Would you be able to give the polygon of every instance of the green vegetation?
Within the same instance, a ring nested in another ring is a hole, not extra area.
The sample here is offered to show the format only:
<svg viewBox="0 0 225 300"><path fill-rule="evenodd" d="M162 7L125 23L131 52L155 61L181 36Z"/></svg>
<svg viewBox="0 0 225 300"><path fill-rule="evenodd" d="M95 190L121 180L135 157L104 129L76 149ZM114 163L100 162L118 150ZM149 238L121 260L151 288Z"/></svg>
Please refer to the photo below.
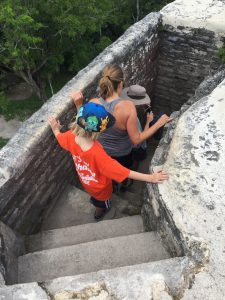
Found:
<svg viewBox="0 0 225 300"><path fill-rule="evenodd" d="M4 116L6 120L9 120L17 117L19 120L23 121L27 119L29 117L42 106L43 102L39 100L37 96L35 95L34 95L27 99L23 99L19 100L9 101L3 92L0 92L0 115ZM65 85L65 84L72 76L70 73L59 76L57 76L54 81L53 88L54 93L55 93L61 89L61 87ZM46 90L46 94L49 99L52 95L52 92L50 87L49 84Z"/></svg>
<svg viewBox="0 0 225 300"><path fill-rule="evenodd" d="M225 44L223 47L219 48L218 53L218 55L222 62L225 63Z"/></svg>
<svg viewBox="0 0 225 300"><path fill-rule="evenodd" d="M3 91L0 91L0 115L6 115L9 108L10 102L5 95Z"/></svg>
<svg viewBox="0 0 225 300"><path fill-rule="evenodd" d="M36 1L24 0L1 0L0 6L0 90L5 91L9 87L10 77L15 76L21 81L25 81L36 96L26 100L16 102L7 100L3 92L0 93L0 114L4 115L8 118L12 118L17 115L22 119L26 118L33 112L40 107L43 102L51 95L50 83L52 84L54 92L58 91L68 79L60 78L62 74L68 74L72 77L82 68L86 65L107 46L115 40L131 25L142 18L148 13L152 11L157 11L172 0L100 0L40 0Z"/></svg>
<svg viewBox="0 0 225 300"><path fill-rule="evenodd" d="M6 145L8 141L8 139L5 139L0 137L0 149Z"/></svg>
<svg viewBox="0 0 225 300"><path fill-rule="evenodd" d="M0 107L0 115L3 115L7 121L8 120L18 117L21 121L27 120L26 119L30 116L42 106L42 105L41 101L34 96L28 99L17 101L9 101L9 104L6 106Z"/></svg>

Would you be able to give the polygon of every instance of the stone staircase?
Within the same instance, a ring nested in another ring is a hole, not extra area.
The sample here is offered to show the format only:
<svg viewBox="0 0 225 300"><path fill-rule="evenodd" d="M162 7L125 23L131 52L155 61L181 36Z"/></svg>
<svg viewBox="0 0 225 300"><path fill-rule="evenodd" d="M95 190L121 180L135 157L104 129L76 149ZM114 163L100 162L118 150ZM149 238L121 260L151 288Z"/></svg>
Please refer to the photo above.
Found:
<svg viewBox="0 0 225 300"><path fill-rule="evenodd" d="M134 194L130 192L124 193L122 198L117 195L113 195L112 206L113 215L111 211L102 222L95 222L93 216L94 212L94 208L88 201L89 197L87 193L73 186L69 186L58 202L57 202L50 215L46 217L42 227L42 231L35 235L27 236L26 241L26 254L18 258L18 283L47 281L56 278L65 276L82 274L120 267L162 260L170 257L163 247L159 238L155 232L144 232L143 222L140 215L129 216L124 212L128 210L129 205L129 201L124 199L128 197L134 202Z"/></svg>
<svg viewBox="0 0 225 300"><path fill-rule="evenodd" d="M170 257L156 232L145 232L140 212L143 202L143 195L145 183L135 182L128 191L112 195L112 209L101 222L96 222L93 217L95 208L89 201L89 195L76 186L68 186L59 199L46 213L43 219L41 232L25 237L26 254L18 257L18 279L14 281L15 285L0 287L0 300L47 300L90 299L113 300L118 299L131 300L135 299L148 300L172 300L171 294L180 299L180 294L185 283L188 261L185 257ZM140 164L139 171L147 173L150 161L154 148L154 144L149 150L147 159Z"/></svg>
<svg viewBox="0 0 225 300"><path fill-rule="evenodd" d="M29 253L32 252L61 247L66 246L74 245L112 238L129 235L142 233L144 230L142 220L140 216L134 216L132 217L128 217L122 218L115 220L110 220L94 223L96 224L91 223L80 225L57 229L45 231L40 232L39 234L28 236L27 241L27 250Z"/></svg>
<svg viewBox="0 0 225 300"><path fill-rule="evenodd" d="M42 226L42 230L37 234L26 237L26 254L18 258L18 283L23 283L36 281L41 282L64 276L71 276L93 272L146 263L168 259L169 255L164 248L158 235L154 232L145 232L141 216L133 214L140 213L142 201L143 184L135 183L130 192L121 193L112 197L112 211L107 215L103 221L96 223L93 217L94 212L94 208L89 202L89 197L87 193L73 186L69 186L51 210L50 214L45 216Z"/></svg>
<svg viewBox="0 0 225 300"><path fill-rule="evenodd" d="M36 252L30 253L20 257L18 263L19 282L45 281L51 279L64 276L73 275L99 271L99 270L138 264L147 262L160 260L168 258L169 256L163 247L157 235L153 232L144 232L140 216L135 216L100 222L102 223L81 225L64 229L60 229L43 232L39 245L37 242L37 237L34 236L29 239L29 249Z"/></svg>

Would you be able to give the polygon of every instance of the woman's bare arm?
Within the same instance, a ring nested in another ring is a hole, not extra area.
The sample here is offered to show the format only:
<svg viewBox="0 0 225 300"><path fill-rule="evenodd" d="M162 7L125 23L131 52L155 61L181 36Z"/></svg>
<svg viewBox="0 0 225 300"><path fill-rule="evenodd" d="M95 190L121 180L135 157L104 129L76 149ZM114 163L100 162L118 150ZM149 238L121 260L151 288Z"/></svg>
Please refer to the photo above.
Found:
<svg viewBox="0 0 225 300"><path fill-rule="evenodd" d="M80 108L83 104L84 97L81 91L75 91L71 93L70 96L71 100L72 100L76 107L76 108L78 112Z"/></svg>
<svg viewBox="0 0 225 300"><path fill-rule="evenodd" d="M134 145L136 145L144 141L153 135L157 130L163 126L169 121L171 120L166 114L162 115L156 123L149 128L144 127L146 129L142 132L139 131L137 125L137 114L135 106L131 103L131 105L127 106L126 111L128 111L128 116L126 126L129 136Z"/></svg>

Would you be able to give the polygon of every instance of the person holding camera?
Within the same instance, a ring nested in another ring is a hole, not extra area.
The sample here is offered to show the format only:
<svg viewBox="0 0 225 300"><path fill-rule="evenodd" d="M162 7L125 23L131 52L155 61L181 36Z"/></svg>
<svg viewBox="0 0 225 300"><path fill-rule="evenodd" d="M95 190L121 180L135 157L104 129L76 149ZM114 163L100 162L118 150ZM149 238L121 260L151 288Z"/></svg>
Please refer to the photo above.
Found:
<svg viewBox="0 0 225 300"><path fill-rule="evenodd" d="M71 153L79 179L85 189L90 195L90 201L95 207L94 219L98 221L102 220L109 211L111 207L111 198L113 190L112 181L121 182L128 178L153 183L161 183L169 178L168 173L162 170L149 174L145 174L133 171L126 168L113 159L105 152L103 148L96 140L99 134L103 133L114 125L115 119L111 114L107 112L103 106L95 103L89 103L82 105L84 97L81 91L76 91L71 94L72 98L77 110L77 114L75 120L71 125L69 130L63 133L60 130L61 126L58 120L50 116L48 120L50 126L60 146L67 151Z"/></svg>
<svg viewBox="0 0 225 300"><path fill-rule="evenodd" d="M130 168L133 162L132 153L133 146L141 143L153 135L160 128L166 124L171 119L165 114L163 114L154 125L141 131L138 126L137 117L137 112L134 104L132 101L124 99L121 96L124 86L124 75L122 69L116 65L107 65L103 70L99 83L99 89L100 97L92 99L90 101L104 106L106 110L114 116L116 120L115 125L99 135L98 140L108 154L109 155L125 167ZM153 117L151 113L148 116L149 119Z"/></svg>
<svg viewBox="0 0 225 300"><path fill-rule="evenodd" d="M140 132L147 131L150 127L154 125L164 113L160 113L160 114L154 117L151 107L151 100L144 87L136 84L123 89L121 94L121 98L132 101L135 106L137 110L137 115L146 118L146 122L143 130L139 117L137 118L138 126ZM136 170L138 166L139 161L144 160L146 157L147 144L145 140L139 144L134 146L132 150L133 156L133 169ZM162 135L163 129L163 125L151 136L156 140L160 140ZM144 117L143 115L144 112Z"/></svg>

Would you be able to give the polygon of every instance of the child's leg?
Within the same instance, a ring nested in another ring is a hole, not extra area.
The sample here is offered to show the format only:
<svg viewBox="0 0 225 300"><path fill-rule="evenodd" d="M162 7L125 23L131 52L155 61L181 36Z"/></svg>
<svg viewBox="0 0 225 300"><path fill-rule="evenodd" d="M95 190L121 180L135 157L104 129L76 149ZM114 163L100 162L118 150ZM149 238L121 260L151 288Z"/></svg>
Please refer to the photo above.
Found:
<svg viewBox="0 0 225 300"><path fill-rule="evenodd" d="M94 216L96 220L99 220L103 218L106 213L110 210L111 206L111 200L102 201L98 200L93 197L91 197L90 200L90 202L94 205L96 209L95 214Z"/></svg>

